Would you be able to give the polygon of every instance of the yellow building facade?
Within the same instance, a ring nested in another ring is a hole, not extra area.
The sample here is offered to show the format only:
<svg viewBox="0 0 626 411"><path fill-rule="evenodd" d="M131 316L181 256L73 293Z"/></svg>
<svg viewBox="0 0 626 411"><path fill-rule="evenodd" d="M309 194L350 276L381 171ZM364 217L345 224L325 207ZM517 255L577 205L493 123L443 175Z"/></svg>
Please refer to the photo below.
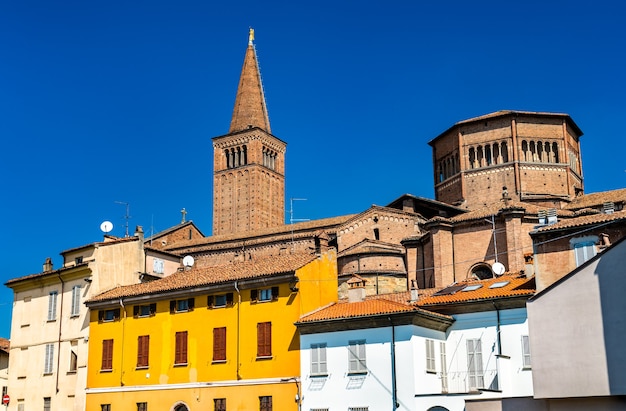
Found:
<svg viewBox="0 0 626 411"><path fill-rule="evenodd" d="M90 411L135 410L298 410L300 395L300 371L299 336L294 324L302 314L312 311L337 299L336 255L333 250L320 255L294 254L253 259L218 267L201 267L201 263L162 279L142 284L116 288L93 298L86 303L91 308L86 409Z"/></svg>

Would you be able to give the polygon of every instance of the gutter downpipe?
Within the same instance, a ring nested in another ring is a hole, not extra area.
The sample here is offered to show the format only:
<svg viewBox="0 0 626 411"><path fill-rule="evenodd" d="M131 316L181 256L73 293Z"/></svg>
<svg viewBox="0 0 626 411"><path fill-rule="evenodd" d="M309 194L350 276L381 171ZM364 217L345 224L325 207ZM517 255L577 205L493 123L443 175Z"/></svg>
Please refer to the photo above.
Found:
<svg viewBox="0 0 626 411"><path fill-rule="evenodd" d="M399 405L397 401L397 390L396 375L395 352L395 327L391 318L392 317L388 317L389 321L391 325L391 335L392 339L391 344L391 363L392 385L392 410L398 409Z"/></svg>
<svg viewBox="0 0 626 411"><path fill-rule="evenodd" d="M236 357L236 376L237 380L241 380L240 371L240 316L241 296L240 291L237 284L237 281L234 282L234 287L238 295L237 312L237 339L236 346L237 344Z"/></svg>
<svg viewBox="0 0 626 411"><path fill-rule="evenodd" d="M56 393L60 392L59 391L59 375L60 359L61 349L62 329L63 309L63 305L64 289L65 283L62 278L60 273L57 273L59 279L61 283L61 299L60 303L59 324L59 328L57 345L58 347L57 357L56 380Z"/></svg>
<svg viewBox="0 0 626 411"><path fill-rule="evenodd" d="M124 374L124 370L123 368L124 364L123 360L124 352L123 346L124 348L125 332L126 311L125 308L122 298L118 299L121 307L121 311L124 313L120 313L120 315L122 323L122 339L121 343L122 347L121 354L121 361L120 382L120 386L124 386L125 385L123 381Z"/></svg>
<svg viewBox="0 0 626 411"><path fill-rule="evenodd" d="M498 389L501 389L500 384L500 376L499 372L500 360L502 358L501 345L501 341L500 318L499 311L495 303L492 300L492 304L496 312L496 319L497 323L496 325L497 341L496 368L496 372L498 380Z"/></svg>

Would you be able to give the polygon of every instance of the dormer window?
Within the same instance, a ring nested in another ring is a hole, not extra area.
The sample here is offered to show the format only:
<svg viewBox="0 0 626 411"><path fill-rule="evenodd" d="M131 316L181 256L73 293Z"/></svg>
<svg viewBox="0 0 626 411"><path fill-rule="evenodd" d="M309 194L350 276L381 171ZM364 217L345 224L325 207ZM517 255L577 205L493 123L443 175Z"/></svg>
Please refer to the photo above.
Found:
<svg viewBox="0 0 626 411"><path fill-rule="evenodd" d="M76 265L84 263L83 262L83 256L80 256L75 258L75 263Z"/></svg>

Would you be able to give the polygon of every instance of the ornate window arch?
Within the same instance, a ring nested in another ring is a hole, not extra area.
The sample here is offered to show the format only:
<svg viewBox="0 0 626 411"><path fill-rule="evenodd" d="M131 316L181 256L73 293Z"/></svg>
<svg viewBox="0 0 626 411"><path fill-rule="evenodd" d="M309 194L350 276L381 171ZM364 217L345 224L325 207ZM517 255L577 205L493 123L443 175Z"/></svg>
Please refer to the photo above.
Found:
<svg viewBox="0 0 626 411"><path fill-rule="evenodd" d="M490 265L485 262L480 262L473 265L470 269L468 274L468 278L472 278L472 277L483 280L484 279L493 278L494 275Z"/></svg>

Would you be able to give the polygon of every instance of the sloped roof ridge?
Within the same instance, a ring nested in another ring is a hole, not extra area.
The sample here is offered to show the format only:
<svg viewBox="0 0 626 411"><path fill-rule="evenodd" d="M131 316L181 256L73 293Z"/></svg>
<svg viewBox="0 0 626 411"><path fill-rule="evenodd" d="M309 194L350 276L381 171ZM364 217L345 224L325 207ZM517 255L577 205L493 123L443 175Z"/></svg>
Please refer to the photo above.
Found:
<svg viewBox="0 0 626 411"><path fill-rule="evenodd" d="M568 204L564 208L571 210L576 210L595 206L599 206L607 202L626 202L626 188L617 189L587 194L576 197Z"/></svg>

